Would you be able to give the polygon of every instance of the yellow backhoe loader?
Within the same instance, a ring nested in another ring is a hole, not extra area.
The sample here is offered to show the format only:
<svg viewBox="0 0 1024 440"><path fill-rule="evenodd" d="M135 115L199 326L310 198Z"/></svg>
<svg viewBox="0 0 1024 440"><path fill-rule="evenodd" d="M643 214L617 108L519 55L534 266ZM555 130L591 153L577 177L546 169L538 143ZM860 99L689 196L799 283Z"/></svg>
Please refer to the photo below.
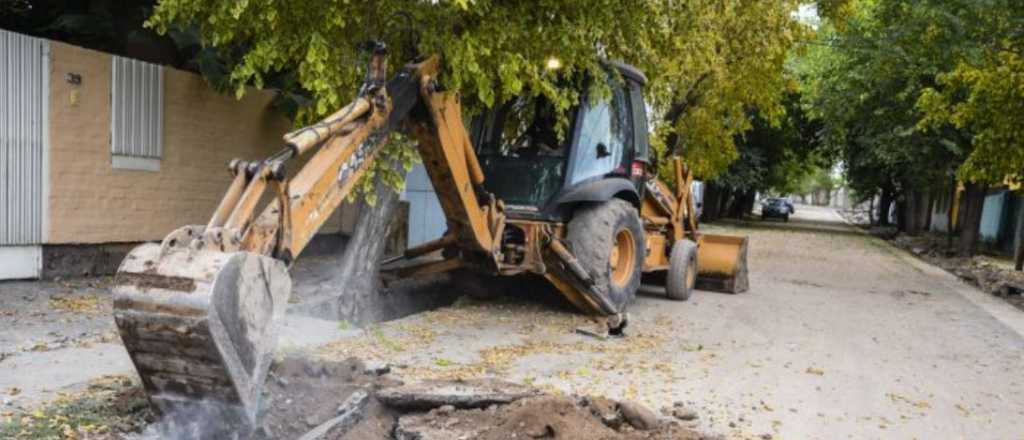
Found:
<svg viewBox="0 0 1024 440"><path fill-rule="evenodd" d="M115 317L120 334L156 410L163 413L181 406L201 404L220 413L224 420L255 421L261 390L275 346L277 328L291 294L289 267L366 170L389 132L399 129L414 138L447 220L447 232L439 239L405 251L404 259L441 251L444 258L402 266L404 276L466 268L500 276L531 273L543 276L584 313L602 318L612 332L625 326L625 307L634 299L642 274L663 275L667 297L685 301L698 281L713 289L739 293L747 288L746 238L698 234L690 192L691 177L680 160L675 158L674 189L649 172L648 126L642 92L646 77L633 67L609 61L610 99L584 99L571 111L568 135L556 135L554 107L540 98L522 98L499 106L466 124L456 92L444 91L436 80L441 62L435 57L401 68L391 80L386 79L386 49L375 46L365 82L356 100L320 122L285 135L285 148L267 159L248 162L233 160L229 167L234 178L208 224L180 227L158 244L142 244L121 263L115 287ZM289 179L286 164L305 154L312 157Z"/></svg>

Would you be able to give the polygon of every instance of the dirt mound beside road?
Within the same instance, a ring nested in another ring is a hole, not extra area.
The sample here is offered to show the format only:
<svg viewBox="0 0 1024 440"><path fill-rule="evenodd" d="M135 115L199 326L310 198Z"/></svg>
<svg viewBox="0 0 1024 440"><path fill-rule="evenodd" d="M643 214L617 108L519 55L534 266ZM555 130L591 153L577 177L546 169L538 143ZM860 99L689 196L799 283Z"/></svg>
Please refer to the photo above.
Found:
<svg viewBox="0 0 1024 440"><path fill-rule="evenodd" d="M431 381L405 385L389 376L387 368L368 367L355 358L340 362L319 362L301 358L290 358L275 363L265 391L265 409L254 439L285 438L356 440L407 440L502 439L517 438L637 440L646 439L669 440L696 440L708 438L684 426L677 420L660 416L635 403L614 401L598 397L573 397L546 395L523 386L494 379Z"/></svg>
<svg viewBox="0 0 1024 440"><path fill-rule="evenodd" d="M594 399L545 395L536 397L526 398L507 405L493 405L485 409L455 410L443 407L425 413L403 416L399 420L394 439L402 440L478 439L482 440L535 439L640 440L645 439L672 440L698 440L710 438L693 431L674 421L664 421L659 427L649 430L641 430L624 420L615 405L594 405Z"/></svg>
<svg viewBox="0 0 1024 440"><path fill-rule="evenodd" d="M382 387L396 385L400 383L385 376L380 376L367 369L363 362L353 358L340 362L316 362L302 358L288 358L275 362L264 390L264 408L261 412L260 428L254 435L255 440L297 438L338 416L338 410L354 393L364 391L369 393L368 401L363 403L352 423L329 430L320 438L342 438L336 433L347 426L350 435L345 438L389 438L398 413L380 404L374 396L374 391Z"/></svg>
<svg viewBox="0 0 1024 440"><path fill-rule="evenodd" d="M133 405L121 404L122 398L84 396L67 405L62 413L49 410L39 412L40 424L52 413L68 423L57 431L29 426L0 426L0 431L18 438L47 438L57 432L89 434L84 437L103 440L212 439L260 440L281 439L322 440L414 440L500 439L689 440L712 439L691 430L672 417L659 415L636 403L614 401L599 397L573 397L545 394L533 388L496 379L438 380L406 384L392 378L386 366L368 366L354 357L340 362L314 360L306 358L288 358L275 362L265 386L258 426L251 432L238 432L215 415L200 408L164 415L148 426L140 426L151 420L141 386L127 379L117 383L116 396L133 396ZM103 410L83 411L94 406ZM121 419L130 420L135 424L121 423Z"/></svg>

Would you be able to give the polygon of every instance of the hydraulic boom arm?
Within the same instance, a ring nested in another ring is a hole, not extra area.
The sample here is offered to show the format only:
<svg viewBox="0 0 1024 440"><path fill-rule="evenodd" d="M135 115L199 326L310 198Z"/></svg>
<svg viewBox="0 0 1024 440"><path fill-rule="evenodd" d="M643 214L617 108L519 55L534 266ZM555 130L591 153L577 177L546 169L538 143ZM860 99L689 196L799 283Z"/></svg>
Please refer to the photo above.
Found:
<svg viewBox="0 0 1024 440"><path fill-rule="evenodd" d="M218 412L223 419L253 423L276 340L277 326L286 308L292 287L287 267L299 255L368 168L390 132L401 127L414 136L449 222L446 236L416 252L457 246L463 257L474 254L484 263L495 258L504 221L499 202L482 192L483 175L463 124L456 94L439 90L435 80L439 66L436 57L405 67L387 82L385 52L382 46L373 53L366 80L356 100L320 122L285 135L286 147L268 159L250 162L233 160L229 167L234 177L208 224L184 226L170 233L160 244L143 244L132 250L119 268L115 294L115 319L124 342L155 408L162 412L199 405ZM293 177L288 177L286 164L302 155L312 155ZM455 258L443 262L448 269L464 260ZM261 202L267 206L257 215Z"/></svg>
<svg viewBox="0 0 1024 440"><path fill-rule="evenodd" d="M416 141L449 223L449 237L442 239L447 243L457 240L462 246L490 254L496 247L495 236L504 219L496 203L482 203L479 193L484 177L464 125L457 94L437 90L435 79L439 68L437 57L407 66L386 85L383 79L387 67L381 49L374 54L367 82L356 100L318 123L286 134L286 149L266 160L252 163L233 162L231 169L235 177L213 217L193 246L222 252L243 250L280 259L289 263L302 251L329 216L341 203L378 153L390 131L404 125ZM292 179L286 178L285 165L288 160L312 153L312 157ZM271 187L277 196L257 218L253 218L256 205Z"/></svg>

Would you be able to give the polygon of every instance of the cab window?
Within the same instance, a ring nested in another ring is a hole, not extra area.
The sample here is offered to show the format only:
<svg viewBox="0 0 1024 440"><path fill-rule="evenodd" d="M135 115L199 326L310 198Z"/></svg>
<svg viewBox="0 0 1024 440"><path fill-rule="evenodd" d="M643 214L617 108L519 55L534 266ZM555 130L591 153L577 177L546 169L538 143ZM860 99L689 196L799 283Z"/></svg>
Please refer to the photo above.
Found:
<svg viewBox="0 0 1024 440"><path fill-rule="evenodd" d="M484 114L475 124L474 136L481 165L487 177L483 186L509 204L537 207L543 206L562 186L564 182L569 145L567 140L559 138L556 129L557 112L551 102L542 97L521 97ZM575 120L575 108L568 116L570 123Z"/></svg>
<svg viewBox="0 0 1024 440"><path fill-rule="evenodd" d="M628 175L630 162L633 154L634 140L631 121L631 112L626 92L622 84L614 83L610 98L589 100L583 107L580 119L579 136L574 146L569 171L569 184L575 184L591 178L614 174Z"/></svg>

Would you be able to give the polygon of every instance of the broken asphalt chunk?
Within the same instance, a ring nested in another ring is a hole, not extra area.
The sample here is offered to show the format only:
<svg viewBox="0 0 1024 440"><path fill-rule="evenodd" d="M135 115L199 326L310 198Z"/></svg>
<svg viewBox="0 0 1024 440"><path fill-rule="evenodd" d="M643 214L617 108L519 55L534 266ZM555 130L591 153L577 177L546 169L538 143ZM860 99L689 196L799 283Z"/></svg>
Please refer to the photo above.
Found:
<svg viewBox="0 0 1024 440"><path fill-rule="evenodd" d="M447 405L457 408L484 408L493 404L507 404L523 398L536 395L537 391L530 387L494 379L475 379L448 381L434 380L385 388L378 391L378 399L391 407L410 410L426 410Z"/></svg>
<svg viewBox="0 0 1024 440"><path fill-rule="evenodd" d="M369 401L369 393L364 390L356 390L338 407L337 416L317 426L298 439L301 440L317 440L323 438L329 432L339 436L345 433L361 420L364 411Z"/></svg>
<svg viewBox="0 0 1024 440"><path fill-rule="evenodd" d="M625 421L638 430L651 430L659 428L663 422L661 418L654 412L645 406L636 402L626 401L619 401L619 408Z"/></svg>

